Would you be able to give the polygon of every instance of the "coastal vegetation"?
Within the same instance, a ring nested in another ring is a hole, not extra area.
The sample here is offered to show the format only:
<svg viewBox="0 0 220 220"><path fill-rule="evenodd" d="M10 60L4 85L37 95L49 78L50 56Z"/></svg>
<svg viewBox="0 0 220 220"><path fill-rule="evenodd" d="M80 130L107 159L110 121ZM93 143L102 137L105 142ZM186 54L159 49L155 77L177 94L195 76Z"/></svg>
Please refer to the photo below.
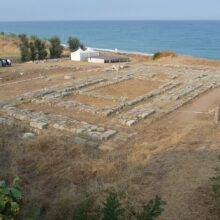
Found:
<svg viewBox="0 0 220 220"><path fill-rule="evenodd" d="M60 38L57 36L55 36L49 39L50 45L49 49L50 53L50 58L60 58L63 50L64 49L62 45L61 44Z"/></svg>
<svg viewBox="0 0 220 220"><path fill-rule="evenodd" d="M40 39L36 36L32 36L30 40L29 47L30 47L31 59L32 61L37 60L42 60L46 58L48 54L46 47L46 41Z"/></svg>
<svg viewBox="0 0 220 220"><path fill-rule="evenodd" d="M20 34L22 35L19 35L20 40L20 44L19 47L20 45L21 60L22 62L29 61L31 57L30 55L29 46L29 42L28 37L24 34Z"/></svg>
<svg viewBox="0 0 220 220"><path fill-rule="evenodd" d="M77 50L79 48L85 48L78 38L74 37L68 37L68 48L65 48L62 46L60 38L58 36L54 36L49 39L42 39L35 35L31 36L24 34L17 35L11 33L9 34L2 32L0 34L0 57L6 57L10 58L14 60L19 60L23 62L39 60L43 60L49 58L53 59L56 58L60 58L63 56L69 56L69 52Z"/></svg>
<svg viewBox="0 0 220 220"><path fill-rule="evenodd" d="M84 49L84 45L82 44L81 43L79 39L75 37L69 37L68 40L68 45L71 52L73 52L80 48L83 49Z"/></svg>

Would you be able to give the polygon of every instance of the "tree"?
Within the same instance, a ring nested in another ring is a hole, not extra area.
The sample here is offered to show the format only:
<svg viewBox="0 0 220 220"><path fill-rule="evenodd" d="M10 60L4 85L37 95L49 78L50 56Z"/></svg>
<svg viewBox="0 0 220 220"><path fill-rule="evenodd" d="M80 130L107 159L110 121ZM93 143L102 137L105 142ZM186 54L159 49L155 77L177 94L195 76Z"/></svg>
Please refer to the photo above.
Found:
<svg viewBox="0 0 220 220"><path fill-rule="evenodd" d="M45 59L47 57L47 53L46 49L45 42L41 40L38 38L36 38L34 44L36 51L37 51L38 59L41 60Z"/></svg>
<svg viewBox="0 0 220 220"><path fill-rule="evenodd" d="M61 55L63 50L63 45L62 47L61 42L59 38L60 37L55 36L53 37L50 39L49 38L50 44L50 49L49 47L50 53L50 58L60 58Z"/></svg>
<svg viewBox="0 0 220 220"><path fill-rule="evenodd" d="M68 42L69 48L71 52L73 52L77 50L78 48L82 48L80 47L84 45L81 45L80 40L78 38L74 37L69 37Z"/></svg>
<svg viewBox="0 0 220 220"><path fill-rule="evenodd" d="M152 200L144 206L144 210L140 213L137 216L137 220L154 220L158 217L160 216L163 211L163 210L162 206L166 204L164 201L163 202L159 196L156 196L154 200Z"/></svg>
<svg viewBox="0 0 220 220"><path fill-rule="evenodd" d="M30 59L30 55L29 46L29 42L27 36L24 34L23 34L19 35L19 37L21 42L19 46L20 46L21 55L21 59L23 62L31 60Z"/></svg>
<svg viewBox="0 0 220 220"><path fill-rule="evenodd" d="M123 217L124 209L121 208L116 194L112 193L111 193L106 200L106 201L103 202L103 206L102 210L103 214L103 220L119 220L123 219Z"/></svg>
<svg viewBox="0 0 220 220"><path fill-rule="evenodd" d="M32 61L35 61L37 58L37 52L35 46L33 42L32 41L29 45L30 49L30 57Z"/></svg>

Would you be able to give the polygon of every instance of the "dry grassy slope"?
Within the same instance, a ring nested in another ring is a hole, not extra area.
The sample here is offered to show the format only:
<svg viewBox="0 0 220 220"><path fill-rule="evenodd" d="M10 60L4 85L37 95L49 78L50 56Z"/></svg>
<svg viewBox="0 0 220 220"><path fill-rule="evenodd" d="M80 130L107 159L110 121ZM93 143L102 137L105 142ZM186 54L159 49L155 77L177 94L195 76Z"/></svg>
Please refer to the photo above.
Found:
<svg viewBox="0 0 220 220"><path fill-rule="evenodd" d="M9 36L0 35L0 57L6 57L15 58L19 58L20 56L19 44L19 40L18 37L10 36Z"/></svg>
<svg viewBox="0 0 220 220"><path fill-rule="evenodd" d="M70 199L73 204L84 198L86 193L97 196L98 200L102 200L108 191L116 191L127 210L132 206L138 209L148 200L158 194L167 202L164 212L159 220L216 220L220 218L214 213L209 213L213 205L213 201L209 177L214 175L213 168L220 167L220 162L218 158L220 151L219 145L220 141L220 126L214 124L212 115L199 115L180 112L175 112L148 127L142 126L136 128L138 135L126 144L108 152L102 152L97 149L79 146L65 138L48 134L40 135L33 140L25 141L20 137L25 130L17 127L0 127L0 168L0 174L1 178L11 179L13 175L18 174L23 179L28 209L39 206L43 209L44 219L59 219L54 204L65 206L64 200ZM220 100L220 88L206 94L183 108L184 111L195 111L199 109L203 111L210 111Z"/></svg>

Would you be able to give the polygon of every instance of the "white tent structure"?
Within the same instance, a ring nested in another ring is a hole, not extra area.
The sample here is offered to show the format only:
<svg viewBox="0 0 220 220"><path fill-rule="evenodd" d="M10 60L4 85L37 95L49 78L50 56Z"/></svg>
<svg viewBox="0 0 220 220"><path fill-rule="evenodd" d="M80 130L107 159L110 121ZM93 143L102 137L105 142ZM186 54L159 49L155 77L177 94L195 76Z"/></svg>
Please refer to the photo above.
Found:
<svg viewBox="0 0 220 220"><path fill-rule="evenodd" d="M71 60L76 61L88 61L89 58L93 57L97 57L99 56L99 52L94 50L91 48L87 48L87 50L85 50L85 51L80 48L76 51L71 53Z"/></svg>

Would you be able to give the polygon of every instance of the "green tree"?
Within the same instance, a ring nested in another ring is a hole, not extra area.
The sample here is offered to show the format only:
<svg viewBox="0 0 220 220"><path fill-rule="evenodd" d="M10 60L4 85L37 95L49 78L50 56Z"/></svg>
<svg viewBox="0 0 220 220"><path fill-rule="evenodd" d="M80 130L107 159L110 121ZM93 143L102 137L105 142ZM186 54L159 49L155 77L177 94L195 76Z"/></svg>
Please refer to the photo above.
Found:
<svg viewBox="0 0 220 220"><path fill-rule="evenodd" d="M161 215L161 214L163 210L162 206L165 205L165 202L161 200L162 199L158 196L156 196L154 200L152 200L147 204L144 206L144 210L140 213L137 216L137 220L154 220Z"/></svg>
<svg viewBox="0 0 220 220"><path fill-rule="evenodd" d="M29 46L30 48L30 57L32 61L35 61L37 58L37 51L33 42L30 42Z"/></svg>
<svg viewBox="0 0 220 220"><path fill-rule="evenodd" d="M31 58L30 54L29 45L28 37L24 34L23 34L19 35L19 37L21 42L19 46L20 46L21 57L21 61L25 62L30 60L30 56Z"/></svg>
<svg viewBox="0 0 220 220"><path fill-rule="evenodd" d="M45 42L38 38L36 38L34 42L35 49L37 52L37 58L40 60L42 60L46 58L47 56L47 52L45 44Z"/></svg>
<svg viewBox="0 0 220 220"><path fill-rule="evenodd" d="M116 194L112 193L111 193L106 200L106 201L103 202L103 206L102 210L103 214L103 220L119 220L123 219L124 209L121 208Z"/></svg>
<svg viewBox="0 0 220 220"><path fill-rule="evenodd" d="M69 37L68 42L69 48L71 52L73 52L77 50L79 47L80 49L82 45L81 44L79 39L75 37Z"/></svg>
<svg viewBox="0 0 220 220"><path fill-rule="evenodd" d="M50 39L49 38L50 44L50 49L49 47L50 53L50 58L60 58L61 55L63 50L63 45L62 47L61 42L59 38L60 37L55 36L53 37Z"/></svg>

